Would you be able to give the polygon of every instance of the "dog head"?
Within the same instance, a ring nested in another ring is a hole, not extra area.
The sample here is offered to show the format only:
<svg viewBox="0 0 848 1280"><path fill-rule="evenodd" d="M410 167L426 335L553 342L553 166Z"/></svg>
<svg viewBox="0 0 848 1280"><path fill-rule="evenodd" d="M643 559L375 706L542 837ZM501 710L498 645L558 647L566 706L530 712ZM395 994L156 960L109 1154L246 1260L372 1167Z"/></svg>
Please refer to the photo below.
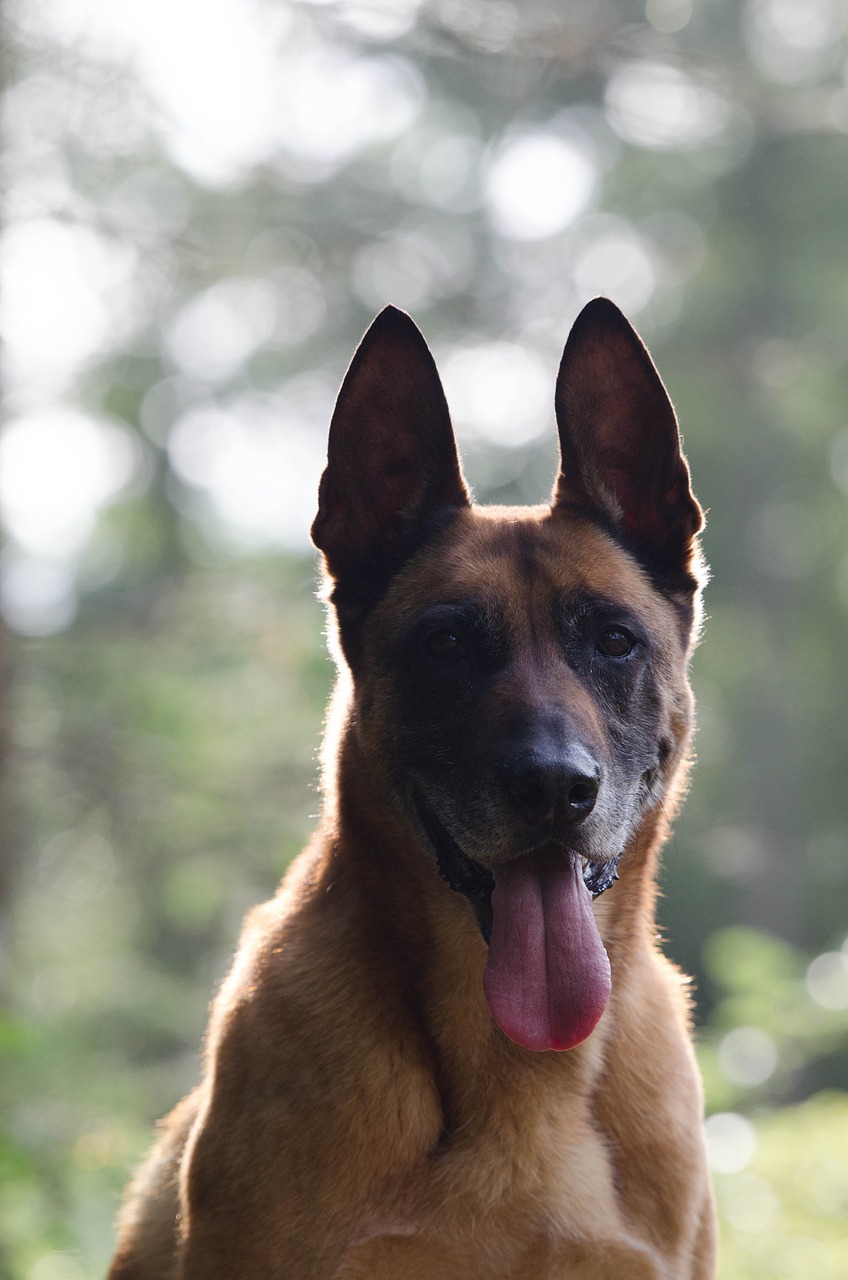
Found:
<svg viewBox="0 0 848 1280"><path fill-rule="evenodd" d="M667 799L686 752L692 711L685 670L697 625L701 511L691 492L674 410L647 351L620 311L606 299L595 299L576 320L563 353L554 396L562 462L551 505L535 508L474 508L463 480L445 397L425 339L406 315L389 307L375 320L354 357L336 404L313 539L325 556L342 653L354 676L353 728L359 749L432 850L444 877L474 903L484 937L492 930L492 891L529 867L579 874L594 894L606 888L649 811Z"/></svg>

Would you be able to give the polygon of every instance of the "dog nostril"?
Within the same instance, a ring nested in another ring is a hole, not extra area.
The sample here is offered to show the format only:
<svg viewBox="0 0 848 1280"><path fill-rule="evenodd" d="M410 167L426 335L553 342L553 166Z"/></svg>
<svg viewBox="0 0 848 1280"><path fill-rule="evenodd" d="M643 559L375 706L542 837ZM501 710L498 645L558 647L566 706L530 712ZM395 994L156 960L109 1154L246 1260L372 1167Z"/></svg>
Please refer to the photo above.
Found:
<svg viewBox="0 0 848 1280"><path fill-rule="evenodd" d="M597 781L593 779L586 779L573 784L567 793L567 805L569 813L576 818L581 818L587 816L595 806L599 789Z"/></svg>
<svg viewBox="0 0 848 1280"><path fill-rule="evenodd" d="M548 806L549 800L544 786L537 780L533 778L516 779L510 787L510 794L515 804L523 811L530 815L542 814Z"/></svg>

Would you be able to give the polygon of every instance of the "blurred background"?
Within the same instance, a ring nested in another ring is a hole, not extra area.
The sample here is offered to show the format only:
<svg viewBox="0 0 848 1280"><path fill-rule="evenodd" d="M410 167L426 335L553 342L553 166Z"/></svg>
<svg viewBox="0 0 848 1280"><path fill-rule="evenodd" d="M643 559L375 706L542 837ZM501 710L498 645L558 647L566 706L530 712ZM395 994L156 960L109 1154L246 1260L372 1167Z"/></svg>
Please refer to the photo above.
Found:
<svg viewBox="0 0 848 1280"><path fill-rule="evenodd" d="M2 243L5 424L0 441L3 618L0 711L5 780L0 842L0 1277L5 1280L83 1280L104 1270L121 1186L149 1142L152 1125L197 1078L207 1003L228 962L245 908L270 893L317 814L316 751L331 676L308 536L334 392L361 331L387 301L412 311L438 358L472 484L481 500L538 501L549 492L555 461L552 397L556 365L576 310L598 292L617 300L649 342L680 414L697 493L708 510L709 622L693 668L701 715L693 789L665 858L662 924L668 952L694 976L712 1162L723 1220L723 1280L843 1280L848 1273L848 262L848 3L844 0L276 0L6 0L3 17L5 235Z"/></svg>

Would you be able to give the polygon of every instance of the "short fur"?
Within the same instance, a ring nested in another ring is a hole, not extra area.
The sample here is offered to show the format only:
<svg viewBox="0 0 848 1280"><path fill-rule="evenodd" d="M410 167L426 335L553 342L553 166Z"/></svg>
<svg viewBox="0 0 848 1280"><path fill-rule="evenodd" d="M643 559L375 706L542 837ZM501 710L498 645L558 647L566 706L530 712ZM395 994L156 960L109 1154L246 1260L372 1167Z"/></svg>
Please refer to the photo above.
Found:
<svg viewBox="0 0 848 1280"><path fill-rule="evenodd" d="M324 812L316 837L289 871L276 898L250 913L231 972L213 1005L203 1082L164 1122L159 1144L132 1184L109 1280L705 1280L714 1275L714 1222L702 1133L702 1095L691 1045L685 980L658 950L654 913L657 855L686 776L692 709L686 671L698 623L700 509L692 496L673 409L644 347L617 308L601 298L583 309L566 346L555 394L563 464L551 508L474 508L467 498L440 381L423 339L408 317L390 307L378 317L352 361L334 415L314 537L326 561L339 672L326 738ZM534 1052L510 1040L495 1023L482 991L497 870L541 840L579 865L595 893L621 873L593 909L611 965L612 997L593 1033L568 1052Z"/></svg>

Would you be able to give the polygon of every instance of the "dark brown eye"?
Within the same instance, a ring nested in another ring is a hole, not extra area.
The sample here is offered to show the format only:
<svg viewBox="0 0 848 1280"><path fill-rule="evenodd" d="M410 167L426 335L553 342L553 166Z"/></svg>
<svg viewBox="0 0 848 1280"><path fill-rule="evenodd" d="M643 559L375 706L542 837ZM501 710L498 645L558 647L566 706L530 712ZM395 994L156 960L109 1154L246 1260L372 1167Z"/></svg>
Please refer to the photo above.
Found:
<svg viewBox="0 0 848 1280"><path fill-rule="evenodd" d="M430 656L441 661L448 661L465 656L465 650L460 640L452 631L442 630L431 634L424 643L424 647Z"/></svg>
<svg viewBox="0 0 848 1280"><path fill-rule="evenodd" d="M607 657L618 658L626 657L632 650L635 642L633 635L623 627L610 627L604 631L598 639L596 649Z"/></svg>

